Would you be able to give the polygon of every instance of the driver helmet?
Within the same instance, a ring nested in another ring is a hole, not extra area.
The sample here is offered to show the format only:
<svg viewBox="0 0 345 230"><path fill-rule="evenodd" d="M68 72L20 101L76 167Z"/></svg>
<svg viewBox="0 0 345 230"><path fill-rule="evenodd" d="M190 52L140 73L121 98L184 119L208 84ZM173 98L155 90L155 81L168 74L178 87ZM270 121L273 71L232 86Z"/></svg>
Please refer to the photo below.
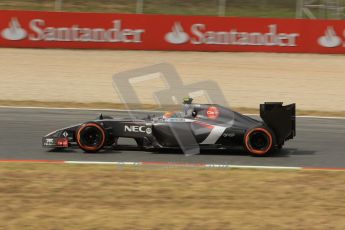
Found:
<svg viewBox="0 0 345 230"><path fill-rule="evenodd" d="M173 111L169 111L165 113L164 112L163 119L175 118L179 117L179 116L178 112Z"/></svg>

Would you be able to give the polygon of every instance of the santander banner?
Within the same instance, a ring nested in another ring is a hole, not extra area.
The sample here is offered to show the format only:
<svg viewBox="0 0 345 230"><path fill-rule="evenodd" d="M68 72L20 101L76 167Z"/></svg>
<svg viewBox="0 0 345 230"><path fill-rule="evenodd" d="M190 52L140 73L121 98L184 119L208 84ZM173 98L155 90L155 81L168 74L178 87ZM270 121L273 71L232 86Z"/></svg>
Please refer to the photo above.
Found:
<svg viewBox="0 0 345 230"><path fill-rule="evenodd" d="M285 52L308 53L345 53L345 21L339 20L306 20L284 19L250 18L190 16L152 15L121 14L77 13L24 11L0 11L0 47L54 48L116 49L149 50L196 51L237 51L260 52Z"/></svg>

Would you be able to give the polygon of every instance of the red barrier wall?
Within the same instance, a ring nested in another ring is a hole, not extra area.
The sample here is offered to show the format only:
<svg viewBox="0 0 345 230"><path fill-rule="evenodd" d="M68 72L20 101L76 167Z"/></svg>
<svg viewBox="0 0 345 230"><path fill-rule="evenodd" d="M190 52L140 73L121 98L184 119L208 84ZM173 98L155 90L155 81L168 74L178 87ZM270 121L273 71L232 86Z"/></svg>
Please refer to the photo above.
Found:
<svg viewBox="0 0 345 230"><path fill-rule="evenodd" d="M284 19L250 18L190 16L152 15L124 14L76 13L58 12L19 11L0 11L0 47L71 48L104 49L164 50L195 51L239 51L262 52L328 53L345 53L345 20L306 20Z"/></svg>

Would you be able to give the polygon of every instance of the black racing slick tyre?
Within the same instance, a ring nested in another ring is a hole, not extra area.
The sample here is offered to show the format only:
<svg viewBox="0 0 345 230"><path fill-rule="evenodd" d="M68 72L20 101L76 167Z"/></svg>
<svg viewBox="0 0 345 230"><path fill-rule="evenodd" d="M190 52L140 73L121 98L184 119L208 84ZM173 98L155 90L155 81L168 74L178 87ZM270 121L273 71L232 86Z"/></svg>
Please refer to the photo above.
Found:
<svg viewBox="0 0 345 230"><path fill-rule="evenodd" d="M103 127L100 125L96 123L90 122L91 123L86 123L80 126L81 127L77 130L76 137L76 141L80 148L86 152L91 153L95 153L102 149L104 146L106 142L106 133Z"/></svg>
<svg viewBox="0 0 345 230"><path fill-rule="evenodd" d="M247 152L248 152L253 156L265 156L267 155L273 150L274 146L274 137L271 131L264 127L257 127L259 128L254 128L247 131L244 138L244 146Z"/></svg>

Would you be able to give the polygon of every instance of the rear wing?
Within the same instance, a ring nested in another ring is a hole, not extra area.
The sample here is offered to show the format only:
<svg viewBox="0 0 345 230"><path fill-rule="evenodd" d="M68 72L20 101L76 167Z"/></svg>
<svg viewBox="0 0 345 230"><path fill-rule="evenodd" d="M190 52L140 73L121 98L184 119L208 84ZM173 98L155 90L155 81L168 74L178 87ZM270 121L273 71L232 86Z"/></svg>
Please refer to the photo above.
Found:
<svg viewBox="0 0 345 230"><path fill-rule="evenodd" d="M279 145L283 144L286 140L293 139L294 136L296 136L296 104L291 104L284 106L282 102L265 102L264 104L260 104L260 115L262 119L269 128L275 133L277 144Z"/></svg>

